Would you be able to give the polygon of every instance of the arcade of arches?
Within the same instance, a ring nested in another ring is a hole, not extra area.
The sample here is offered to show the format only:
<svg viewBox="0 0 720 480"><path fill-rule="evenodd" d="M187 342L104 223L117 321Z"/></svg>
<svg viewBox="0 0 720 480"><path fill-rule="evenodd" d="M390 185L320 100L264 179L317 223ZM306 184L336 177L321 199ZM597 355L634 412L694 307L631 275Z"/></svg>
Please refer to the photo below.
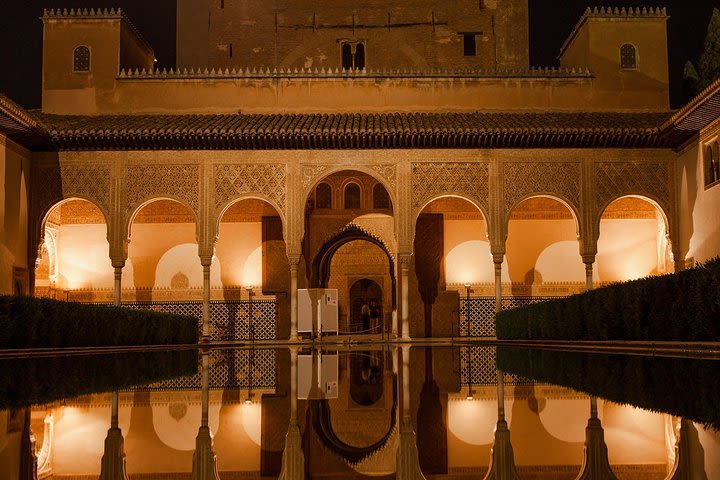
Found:
<svg viewBox="0 0 720 480"><path fill-rule="evenodd" d="M482 297L530 297L565 295L585 290L588 284L598 285L672 271L672 252L666 215L653 202L641 196L622 196L609 203L598 217L596 253L587 271L587 246L583 244L577 208L554 196L529 196L513 205L506 217L504 254L498 257L491 224L482 209L460 196L444 195L429 202L416 214L411 258L399 243L398 228L404 228L390 193L381 180L367 173L347 169L322 177L309 191L305 204L301 248L295 257L285 239L289 226L274 206L255 197L229 202L218 215L217 234L209 261L203 258L196 215L179 201L159 197L138 207L128 222L127 258L120 272L120 302L129 303L203 301L205 275L209 281L209 301L275 300L275 336L282 339L292 334L292 287L327 287L339 290L340 333L448 337L456 333L458 305L462 299ZM58 203L45 215L35 274L35 294L77 301L111 302L116 292L107 221L99 207L87 200L72 198ZM398 316L404 297L407 302L407 316ZM407 294L403 289L402 271L407 271ZM403 332L402 319L407 318L407 332ZM497 280L496 260L502 259Z"/></svg>

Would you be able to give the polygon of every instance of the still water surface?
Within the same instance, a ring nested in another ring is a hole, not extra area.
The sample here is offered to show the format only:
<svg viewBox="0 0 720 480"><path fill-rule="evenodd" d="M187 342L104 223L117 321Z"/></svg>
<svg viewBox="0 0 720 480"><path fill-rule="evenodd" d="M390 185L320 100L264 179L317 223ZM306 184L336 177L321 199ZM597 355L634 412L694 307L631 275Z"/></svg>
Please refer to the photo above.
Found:
<svg viewBox="0 0 720 480"><path fill-rule="evenodd" d="M103 462L122 461L131 478L153 479L198 478L203 459L211 466L214 454L219 478L277 478L285 467L284 478L422 478L453 479L484 478L491 464L495 472L515 472L520 479L573 479L594 464L599 470L587 478L599 478L605 467L620 479L657 479L674 478L720 479L720 361L710 360L543 351L485 345L405 347L384 344L375 346L259 349L219 349L0 360L0 478L14 479L26 466L34 447L39 476L68 480L98 478ZM677 465L689 472L678 478Z"/></svg>

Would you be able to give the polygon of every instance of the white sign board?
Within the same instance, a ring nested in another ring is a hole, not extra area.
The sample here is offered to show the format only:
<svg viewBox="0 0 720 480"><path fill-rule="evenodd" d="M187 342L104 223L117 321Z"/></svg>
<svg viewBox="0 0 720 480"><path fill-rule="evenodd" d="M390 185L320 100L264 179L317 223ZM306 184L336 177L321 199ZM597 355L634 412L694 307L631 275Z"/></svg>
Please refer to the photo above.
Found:
<svg viewBox="0 0 720 480"><path fill-rule="evenodd" d="M309 332L313 333L338 332L338 293L337 289L298 289L298 332Z"/></svg>
<svg viewBox="0 0 720 480"><path fill-rule="evenodd" d="M311 399L315 400L322 399L331 399L338 398L338 386L339 374L338 353L332 354L316 354L316 363L314 367L313 362L313 355L298 355L298 380L297 391L298 399Z"/></svg>

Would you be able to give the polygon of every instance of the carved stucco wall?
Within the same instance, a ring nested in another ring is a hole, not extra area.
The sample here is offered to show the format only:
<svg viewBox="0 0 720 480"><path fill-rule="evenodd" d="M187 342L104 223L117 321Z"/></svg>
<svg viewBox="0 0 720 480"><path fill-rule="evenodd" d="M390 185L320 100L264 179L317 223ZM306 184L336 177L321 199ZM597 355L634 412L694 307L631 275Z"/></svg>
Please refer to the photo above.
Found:
<svg viewBox="0 0 720 480"><path fill-rule="evenodd" d="M568 203L578 217L581 233L590 232L587 237L596 237L602 210L615 199L627 195L637 195L649 198L657 203L667 217L673 235L676 214L672 152L661 150L565 150L545 151L511 150L452 151L446 154L448 160L439 159L437 151L395 151L241 152L208 152L182 151L165 154L156 152L66 152L38 155L32 173L32 223L35 245L39 242L39 231L43 217L52 206L62 199L76 197L87 199L98 206L108 219L111 242L123 242L124 227L139 206L154 198L170 198L180 201L192 211L198 223L198 233L209 232L207 238L214 239L219 217L226 206L238 198L259 197L273 204L281 216L289 253L300 244L304 233L304 208L309 192L324 177L340 170L357 170L373 176L386 187L393 203L394 233L383 224L382 231L371 231L394 251L412 245L416 216L429 201L447 195L464 197L480 207L488 223L490 236L507 234L507 218L513 206L525 198L537 195L555 196ZM370 224L360 226L372 230Z"/></svg>

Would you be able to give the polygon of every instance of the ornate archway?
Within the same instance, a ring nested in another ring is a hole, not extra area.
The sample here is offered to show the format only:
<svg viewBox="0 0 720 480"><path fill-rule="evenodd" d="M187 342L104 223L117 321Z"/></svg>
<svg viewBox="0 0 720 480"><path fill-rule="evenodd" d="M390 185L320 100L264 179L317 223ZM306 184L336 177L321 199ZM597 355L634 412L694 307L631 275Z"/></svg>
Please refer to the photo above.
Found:
<svg viewBox="0 0 720 480"><path fill-rule="evenodd" d="M368 242L380 248L387 256L390 272L392 299L391 303L392 309L396 309L396 281L393 258L385 244L377 238L372 236L355 225L350 225L325 243L321 248L315 257L311 265L310 278L310 288L327 288L330 275L330 268L333 256L341 247L350 242L359 240Z"/></svg>

